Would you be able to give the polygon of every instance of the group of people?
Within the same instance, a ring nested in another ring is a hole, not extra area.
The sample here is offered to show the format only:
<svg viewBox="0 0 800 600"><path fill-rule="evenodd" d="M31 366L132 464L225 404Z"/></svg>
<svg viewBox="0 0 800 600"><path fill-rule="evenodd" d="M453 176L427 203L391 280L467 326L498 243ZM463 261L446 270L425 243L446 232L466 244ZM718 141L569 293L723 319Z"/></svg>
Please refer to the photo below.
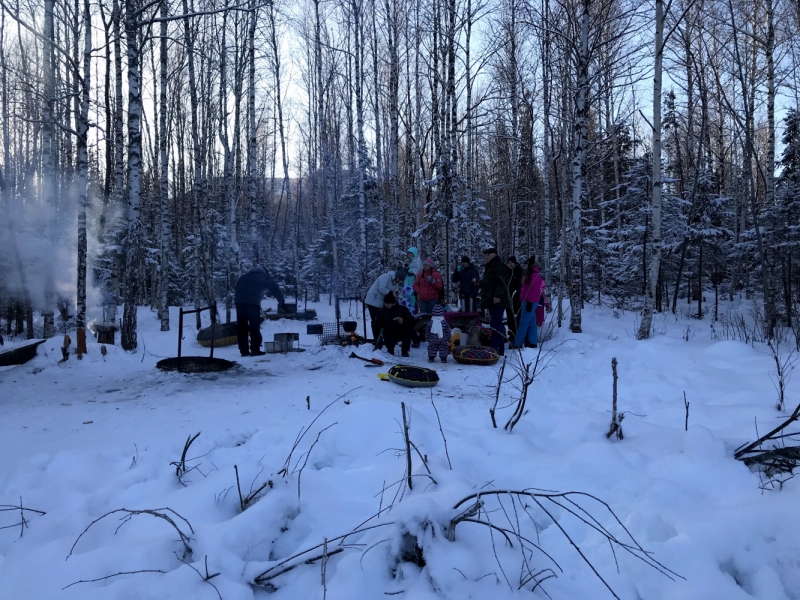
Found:
<svg viewBox="0 0 800 600"><path fill-rule="evenodd" d="M547 303L544 291L546 285L540 274L540 266L533 255L521 266L513 255L504 264L494 247L484 250L484 272L482 277L466 255L450 277L453 283L459 285L460 312L471 313L483 310L488 311L491 334L490 344L502 357L507 338L512 348L538 347L537 311L542 322L544 309ZM421 340L416 330L414 313L432 315L425 331L430 363L438 355L443 362L447 361L451 331L445 318L442 276L430 257L423 261L419 258L417 248L410 248L403 265L381 276L371 285L364 302L369 310L375 349L385 347L390 354L394 354L395 348L400 343L402 356L407 357L411 347L419 347ZM506 316L509 332L507 337L503 321Z"/></svg>
<svg viewBox="0 0 800 600"><path fill-rule="evenodd" d="M403 265L380 276L367 291L365 302L371 318L373 339L376 349L383 347L392 355L400 343L402 356L407 357L411 347L419 347L423 339L421 332L417 332L415 314L430 315L423 337L428 344L428 357L432 363L438 354L442 362L446 362L449 353L451 329L445 317L443 279L432 258L421 260L416 247L409 250ZM532 256L521 266L513 255L504 264L494 247L484 250L484 272L482 277L467 255L462 257L450 280L458 285L461 313L489 312L490 344L502 357L505 350L505 343L508 339L512 348L538 347L537 311L542 322L546 300L544 292L546 285L540 274L540 266ZM261 315L261 297L267 290L278 300L279 311L286 311L285 300L279 287L262 266L254 266L238 280L235 292L239 347L242 357L263 355L260 327ZM508 325L508 337L504 324L504 316Z"/></svg>

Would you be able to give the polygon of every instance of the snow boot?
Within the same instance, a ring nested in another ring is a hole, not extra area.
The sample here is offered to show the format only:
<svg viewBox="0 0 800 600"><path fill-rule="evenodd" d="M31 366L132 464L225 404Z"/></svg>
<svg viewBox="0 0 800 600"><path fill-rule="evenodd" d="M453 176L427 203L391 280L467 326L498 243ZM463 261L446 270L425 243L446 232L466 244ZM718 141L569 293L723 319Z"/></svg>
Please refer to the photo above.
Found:
<svg viewBox="0 0 800 600"><path fill-rule="evenodd" d="M266 352L259 350L255 351L251 351L250 356L254 357L266 355Z"/></svg>
<svg viewBox="0 0 800 600"><path fill-rule="evenodd" d="M403 352L402 353L402 357L405 358L409 358L409 352L405 351Z"/></svg>
<svg viewBox="0 0 800 600"><path fill-rule="evenodd" d="M429 357L429 363L434 363L435 359L435 357Z"/></svg>
<svg viewBox="0 0 800 600"><path fill-rule="evenodd" d="M447 357L442 357L441 360L442 363L446 363L448 362Z"/></svg>

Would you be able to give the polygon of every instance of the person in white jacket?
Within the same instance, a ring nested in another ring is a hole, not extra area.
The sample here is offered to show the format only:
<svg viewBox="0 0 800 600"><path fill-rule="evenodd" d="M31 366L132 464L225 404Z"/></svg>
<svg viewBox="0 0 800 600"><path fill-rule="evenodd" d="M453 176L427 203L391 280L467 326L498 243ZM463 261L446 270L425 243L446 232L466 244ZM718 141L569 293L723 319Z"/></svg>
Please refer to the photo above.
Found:
<svg viewBox="0 0 800 600"><path fill-rule="evenodd" d="M390 271L382 275L372 284L367 293L365 299L365 304L369 312L373 336L373 340L377 340L378 330L376 332L378 313L383 309L385 296L390 292L397 293L401 288L403 280L406 274L404 269L399 269L395 271Z"/></svg>

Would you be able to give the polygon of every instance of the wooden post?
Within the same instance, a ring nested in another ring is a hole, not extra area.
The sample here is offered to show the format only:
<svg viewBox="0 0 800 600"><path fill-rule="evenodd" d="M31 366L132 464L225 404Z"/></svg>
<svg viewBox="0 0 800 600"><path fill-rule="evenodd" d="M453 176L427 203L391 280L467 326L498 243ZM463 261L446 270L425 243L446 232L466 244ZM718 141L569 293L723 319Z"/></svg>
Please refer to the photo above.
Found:
<svg viewBox="0 0 800 600"><path fill-rule="evenodd" d="M406 415L406 411L404 402L401 402L402 413L403 417L403 425L407 463L407 483L410 491L413 489L412 482L412 463L410 451L410 443Z"/></svg>
<svg viewBox="0 0 800 600"><path fill-rule="evenodd" d="M178 345L178 359L177 370L180 371L181 365L181 353L182 343L183 323L184 309L180 306L179 312Z"/></svg>

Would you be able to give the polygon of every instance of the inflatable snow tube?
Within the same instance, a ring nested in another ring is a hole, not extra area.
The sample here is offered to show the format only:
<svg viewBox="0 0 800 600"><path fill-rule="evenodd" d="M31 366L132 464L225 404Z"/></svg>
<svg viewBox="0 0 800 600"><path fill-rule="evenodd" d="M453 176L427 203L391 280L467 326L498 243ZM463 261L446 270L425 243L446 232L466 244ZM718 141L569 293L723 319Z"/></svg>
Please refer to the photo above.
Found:
<svg viewBox="0 0 800 600"><path fill-rule="evenodd" d="M461 364L480 365L493 365L498 362L500 357L493 348L478 346L466 346L457 348L453 352L453 356L456 361Z"/></svg>
<svg viewBox="0 0 800 600"><path fill-rule="evenodd" d="M236 322L229 323L220 323L215 326L213 336L211 327L204 328L199 331L197 337L197 342L204 347L210 347L213 338L215 347L220 347L233 345L238 343L238 326Z"/></svg>
<svg viewBox="0 0 800 600"><path fill-rule="evenodd" d="M399 365L391 368L388 373L389 381L408 387L434 387L439 381L438 375L435 370L413 366L405 366Z"/></svg>

